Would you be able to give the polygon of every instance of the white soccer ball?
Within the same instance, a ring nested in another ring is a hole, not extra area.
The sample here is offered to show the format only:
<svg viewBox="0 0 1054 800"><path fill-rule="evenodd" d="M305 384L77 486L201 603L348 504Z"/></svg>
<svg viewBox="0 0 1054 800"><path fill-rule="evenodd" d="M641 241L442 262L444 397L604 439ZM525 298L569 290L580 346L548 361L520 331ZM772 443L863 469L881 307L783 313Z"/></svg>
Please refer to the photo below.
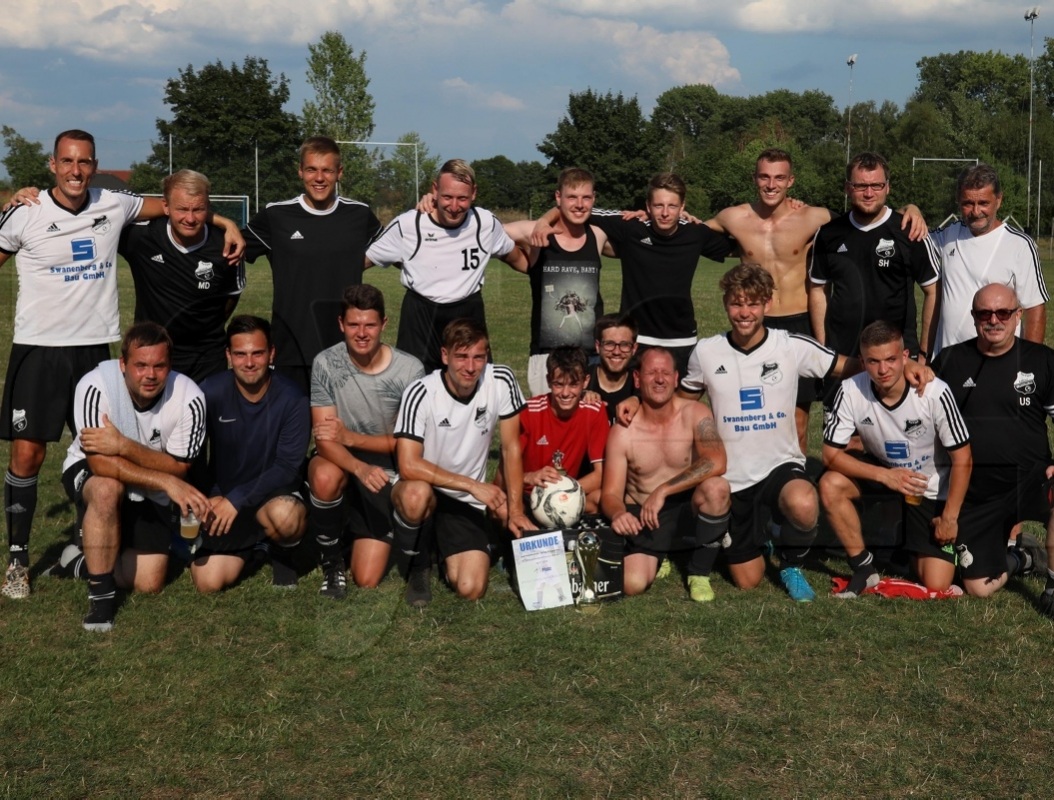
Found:
<svg viewBox="0 0 1054 800"><path fill-rule="evenodd" d="M546 486L535 486L530 493L530 509L537 523L548 528L569 528L577 524L581 518L585 507L585 494L578 482L569 476L562 476L558 481L550 483Z"/></svg>

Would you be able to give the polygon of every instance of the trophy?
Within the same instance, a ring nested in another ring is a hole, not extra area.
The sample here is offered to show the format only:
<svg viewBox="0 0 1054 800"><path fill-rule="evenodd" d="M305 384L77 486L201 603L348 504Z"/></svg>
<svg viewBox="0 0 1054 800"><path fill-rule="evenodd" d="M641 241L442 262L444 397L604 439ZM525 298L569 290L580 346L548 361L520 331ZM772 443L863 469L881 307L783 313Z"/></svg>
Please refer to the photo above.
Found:
<svg viewBox="0 0 1054 800"><path fill-rule="evenodd" d="M574 556L578 567L580 586L577 603L580 610L586 612L594 612L600 610L599 601L596 595L596 575L600 546L598 538L594 531L586 530L578 535Z"/></svg>

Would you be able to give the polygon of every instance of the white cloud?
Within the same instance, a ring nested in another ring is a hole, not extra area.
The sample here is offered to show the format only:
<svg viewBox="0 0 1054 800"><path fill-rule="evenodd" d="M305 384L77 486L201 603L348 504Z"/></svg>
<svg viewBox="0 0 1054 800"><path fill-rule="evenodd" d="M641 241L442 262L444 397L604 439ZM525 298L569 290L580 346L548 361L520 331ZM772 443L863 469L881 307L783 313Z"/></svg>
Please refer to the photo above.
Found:
<svg viewBox="0 0 1054 800"><path fill-rule="evenodd" d="M524 101L503 92L488 90L477 84L470 83L459 77L442 80L442 86L446 89L469 100L473 106L502 111L521 111L525 106Z"/></svg>

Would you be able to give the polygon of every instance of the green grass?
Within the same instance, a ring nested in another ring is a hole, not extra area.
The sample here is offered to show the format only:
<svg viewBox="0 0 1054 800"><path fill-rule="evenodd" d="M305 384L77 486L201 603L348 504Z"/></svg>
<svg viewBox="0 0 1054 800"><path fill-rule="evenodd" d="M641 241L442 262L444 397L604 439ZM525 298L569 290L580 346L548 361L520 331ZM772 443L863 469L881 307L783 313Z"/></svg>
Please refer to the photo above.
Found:
<svg viewBox="0 0 1054 800"><path fill-rule="evenodd" d="M0 786L7 797L58 797L508 797L1042 797L1049 796L1054 683L1047 665L1054 643L1054 625L1033 610L1039 581L1016 581L993 599L921 603L868 598L849 604L823 597L809 606L793 605L771 580L747 594L716 578L717 601L705 607L689 603L676 577L657 584L648 594L585 617L568 608L527 614L497 572L485 600L466 604L443 590L423 613L405 608L397 579L338 603L318 597L319 572L304 577L298 592L275 592L267 570L219 597L199 597L183 574L159 596L130 596L121 607L112 635L86 635L79 626L86 606L84 585L37 576L30 601L0 600L0 722L7 738L0 757ZM526 280L496 262L489 269L486 296L496 360L512 364L525 379L529 296ZM34 573L56 556L73 519L57 481L65 444L49 448L33 540ZM725 327L714 288L721 267L704 264L695 285L702 334ZM255 265L241 309L267 313L271 283L266 267ZM394 270L367 273L387 292L394 337L400 295ZM6 352L14 295L13 269L0 271L7 308L0 344ZM611 309L618 304L618 268L604 270L605 296ZM809 575L819 589L827 574L818 568Z"/></svg>

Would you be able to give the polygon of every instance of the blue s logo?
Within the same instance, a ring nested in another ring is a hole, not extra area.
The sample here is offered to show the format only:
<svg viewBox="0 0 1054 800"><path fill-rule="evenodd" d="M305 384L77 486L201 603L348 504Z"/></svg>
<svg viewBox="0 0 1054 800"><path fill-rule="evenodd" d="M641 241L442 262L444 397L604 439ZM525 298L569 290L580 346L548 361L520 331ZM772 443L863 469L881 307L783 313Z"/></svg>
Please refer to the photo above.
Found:
<svg viewBox="0 0 1054 800"><path fill-rule="evenodd" d="M761 410L764 406L764 395L762 387L740 388L740 397L741 411Z"/></svg>
<svg viewBox="0 0 1054 800"><path fill-rule="evenodd" d="M95 259L96 255L95 238L87 238L85 239L76 239L71 242L72 248L72 254L74 262L83 261L90 261Z"/></svg>
<svg viewBox="0 0 1054 800"><path fill-rule="evenodd" d="M907 441L885 441L885 453L888 460L895 461L900 461L907 460L910 456L909 447Z"/></svg>

